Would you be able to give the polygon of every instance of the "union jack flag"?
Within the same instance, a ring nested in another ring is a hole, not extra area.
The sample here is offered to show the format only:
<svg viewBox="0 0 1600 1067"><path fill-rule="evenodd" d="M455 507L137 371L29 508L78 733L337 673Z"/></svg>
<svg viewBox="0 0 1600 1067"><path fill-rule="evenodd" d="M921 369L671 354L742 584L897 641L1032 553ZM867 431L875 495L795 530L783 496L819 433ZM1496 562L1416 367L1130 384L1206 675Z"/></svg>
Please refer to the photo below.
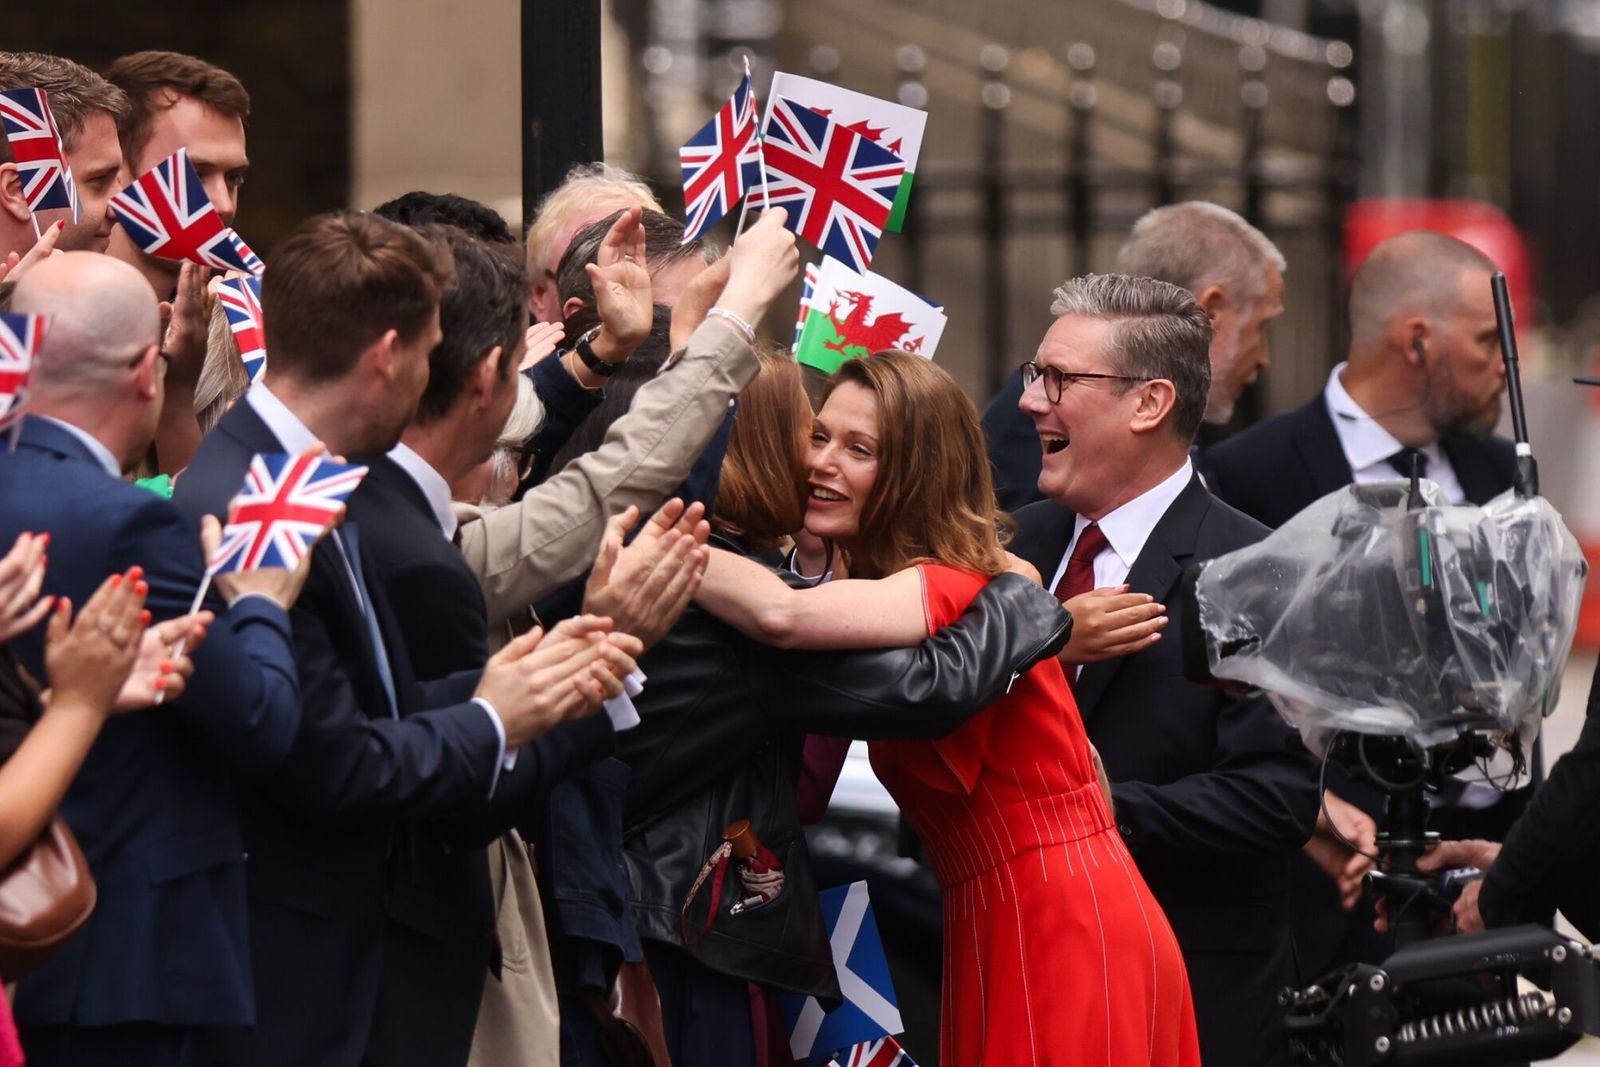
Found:
<svg viewBox="0 0 1600 1067"><path fill-rule="evenodd" d="M802 291L799 303L795 332L792 348L798 350L806 321L809 315L812 297L820 276L820 267L815 264L807 264L804 270Z"/></svg>
<svg viewBox="0 0 1600 1067"><path fill-rule="evenodd" d="M32 368L49 326L49 317L44 315L20 314L0 312L0 432L19 422L28 397L28 383Z"/></svg>
<svg viewBox="0 0 1600 1067"><path fill-rule="evenodd" d="M181 148L112 198L111 206L127 233L145 252L163 259L187 260L218 269L243 271L260 276L265 265L230 227L225 226L210 201L185 149Z"/></svg>
<svg viewBox="0 0 1600 1067"><path fill-rule="evenodd" d="M224 528L222 541L208 568L212 574L269 567L296 567L319 536L334 524L343 501L355 490L367 473L367 467L333 462L318 454L258 454L252 458L241 492L234 498L230 520Z"/></svg>
<svg viewBox="0 0 1600 1067"><path fill-rule="evenodd" d="M0 91L0 119L21 179L24 196L31 211L70 209L74 223L79 220L81 213L77 192L60 134L48 105L48 93L43 89L26 88Z"/></svg>
<svg viewBox="0 0 1600 1067"><path fill-rule="evenodd" d="M260 295L260 280L253 277L227 279L219 283L217 291L219 301L225 313L250 381L254 382L265 368L266 356Z"/></svg>
<svg viewBox="0 0 1600 1067"><path fill-rule="evenodd" d="M781 97L774 100L767 118L761 149L768 180L770 203L788 208L787 226L807 241L860 272L866 272L891 211L905 167L903 159L857 133L808 108Z"/></svg>
<svg viewBox="0 0 1600 1067"><path fill-rule="evenodd" d="M680 150L686 217L684 243L697 239L736 205L746 191L760 181L760 152L756 137L756 102L750 75L747 70L733 95L707 124L694 134Z"/></svg>
<svg viewBox="0 0 1600 1067"><path fill-rule="evenodd" d="M859 1044L835 1054L830 1061L829 1067L918 1067L914 1060L901 1048L895 1038L887 1036L878 1040Z"/></svg>

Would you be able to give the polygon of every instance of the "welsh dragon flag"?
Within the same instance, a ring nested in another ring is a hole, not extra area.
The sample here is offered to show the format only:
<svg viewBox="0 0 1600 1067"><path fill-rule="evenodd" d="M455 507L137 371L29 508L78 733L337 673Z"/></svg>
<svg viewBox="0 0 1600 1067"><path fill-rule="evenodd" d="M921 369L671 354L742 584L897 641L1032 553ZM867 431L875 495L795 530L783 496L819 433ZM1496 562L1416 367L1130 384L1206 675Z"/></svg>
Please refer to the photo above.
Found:
<svg viewBox="0 0 1600 1067"><path fill-rule="evenodd" d="M804 323L794 350L797 361L831 375L847 360L891 348L905 349L931 359L947 322L943 309L876 273L857 273L840 261L825 257L813 288L803 305Z"/></svg>
<svg viewBox="0 0 1600 1067"><path fill-rule="evenodd" d="M829 117L835 122L886 148L904 161L905 170L885 229L890 232L901 231L927 121L927 112L812 79L778 72L774 77L769 97L769 108L780 96Z"/></svg>

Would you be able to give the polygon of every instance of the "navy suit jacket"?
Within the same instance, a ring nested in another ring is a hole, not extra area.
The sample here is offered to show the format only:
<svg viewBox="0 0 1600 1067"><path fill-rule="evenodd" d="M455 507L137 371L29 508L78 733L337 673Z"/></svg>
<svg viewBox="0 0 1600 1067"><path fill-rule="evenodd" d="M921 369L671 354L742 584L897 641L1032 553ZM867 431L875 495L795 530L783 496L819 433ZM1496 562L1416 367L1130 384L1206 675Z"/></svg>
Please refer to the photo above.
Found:
<svg viewBox="0 0 1600 1067"><path fill-rule="evenodd" d="M365 1062L377 1066L448 1067L467 1063L485 979L497 962L495 914L484 843L516 825L563 777L611 752L615 737L605 714L561 724L519 751L515 770L504 773L492 801L473 813L453 820L434 820L411 827L405 862L399 869L392 889L378 997ZM427 681L480 670L488 655L487 613L480 585L459 551L444 537L425 495L406 471L386 456L368 460L369 474L349 502L349 517L362 525L364 554L380 572L416 676Z"/></svg>
<svg viewBox="0 0 1600 1067"><path fill-rule="evenodd" d="M1319 393L1302 407L1266 420L1205 450L1205 475L1214 495L1274 530L1316 500L1353 482L1353 474L1342 448L1323 394ZM1481 505L1511 487L1515 476L1514 444L1504 438L1456 435L1439 442L1470 503Z"/></svg>
<svg viewBox="0 0 1600 1067"><path fill-rule="evenodd" d="M1242 698L1188 682L1182 670L1183 608L1180 578L1185 567L1259 541L1267 530L1211 496L1195 476L1157 523L1128 575L1127 584L1165 604L1170 621L1156 645L1132 655L1084 666L1073 690L1089 736L1101 754L1112 787L1117 825L1148 884L1170 921L1189 968L1204 1062L1235 1065L1280 1064L1287 1055L1275 997L1294 978L1286 884L1289 858L1311 834L1318 806L1315 763L1296 735L1264 698ZM1075 513L1049 500L1017 512L1018 533L1010 548L1049 578L1058 567L1074 528Z"/></svg>
<svg viewBox="0 0 1600 1067"><path fill-rule="evenodd" d="M169 705L109 719L60 807L84 849L98 886L99 903L87 923L44 967L21 982L14 1005L24 1025L67 1023L89 1026L135 1021L191 1026L241 1026L253 1022L245 898L245 863L234 793L234 774L269 774L285 758L298 728L300 709L288 617L264 598L246 598L231 612L213 599L219 620L193 654L196 670L185 694ZM201 547L190 523L169 502L109 475L80 440L50 421L28 417L16 454L0 454L0 540L9 546L20 531L50 532L52 539L45 593L68 596L80 608L108 575L137 564L145 569L149 610L156 621L187 613L204 571ZM42 680L42 626L14 642L25 666Z"/></svg>
<svg viewBox="0 0 1600 1067"><path fill-rule="evenodd" d="M284 767L267 788L254 790L242 803L249 872L251 951L257 994L257 1026L224 1043L224 1064L284 1064L355 1065L362 1062L378 988L387 895L406 846L402 820L411 815L439 816L471 812L487 801L499 740L483 708L469 702L471 674L427 690L416 682L384 593L383 575L360 545L358 524L348 523L336 534L356 538L363 577L388 655L401 717L392 718L365 617L333 535L317 545L309 581L291 613L303 701L302 724ZM196 523L203 514L221 515L240 487L251 456L284 449L247 401L241 401L204 440L176 487L174 500Z"/></svg>

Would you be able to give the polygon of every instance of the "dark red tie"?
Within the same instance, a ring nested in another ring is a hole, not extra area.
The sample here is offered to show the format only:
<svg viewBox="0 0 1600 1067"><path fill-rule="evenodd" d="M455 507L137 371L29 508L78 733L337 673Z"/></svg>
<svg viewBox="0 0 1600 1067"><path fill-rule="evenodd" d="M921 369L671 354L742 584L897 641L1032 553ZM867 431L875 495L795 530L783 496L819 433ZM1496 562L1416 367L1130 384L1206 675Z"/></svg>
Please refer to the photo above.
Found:
<svg viewBox="0 0 1600 1067"><path fill-rule="evenodd" d="M1064 574L1054 591L1054 595L1063 603L1094 588L1094 561L1102 551L1109 547L1108 541L1096 523L1090 523L1081 533L1068 561Z"/></svg>

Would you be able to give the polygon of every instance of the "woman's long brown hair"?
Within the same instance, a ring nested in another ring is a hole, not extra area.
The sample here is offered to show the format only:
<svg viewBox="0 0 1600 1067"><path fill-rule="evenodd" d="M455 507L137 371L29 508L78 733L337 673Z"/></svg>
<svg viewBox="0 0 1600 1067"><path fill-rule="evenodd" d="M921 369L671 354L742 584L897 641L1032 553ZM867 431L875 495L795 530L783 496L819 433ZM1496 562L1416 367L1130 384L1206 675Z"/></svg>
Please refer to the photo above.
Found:
<svg viewBox="0 0 1600 1067"><path fill-rule="evenodd" d="M878 412L879 461L876 482L863 507L859 534L850 556L851 574L863 577L880 577L922 562L939 563L991 577L1006 571L1002 514L998 509L978 414L970 399L947 372L921 356L892 350L844 363L828 390L849 382L874 393Z"/></svg>
<svg viewBox="0 0 1600 1067"><path fill-rule="evenodd" d="M760 351L760 372L742 391L721 473L713 522L718 531L741 539L751 551L767 551L798 530L804 520L806 485L804 451L813 418L798 365L784 352Z"/></svg>

